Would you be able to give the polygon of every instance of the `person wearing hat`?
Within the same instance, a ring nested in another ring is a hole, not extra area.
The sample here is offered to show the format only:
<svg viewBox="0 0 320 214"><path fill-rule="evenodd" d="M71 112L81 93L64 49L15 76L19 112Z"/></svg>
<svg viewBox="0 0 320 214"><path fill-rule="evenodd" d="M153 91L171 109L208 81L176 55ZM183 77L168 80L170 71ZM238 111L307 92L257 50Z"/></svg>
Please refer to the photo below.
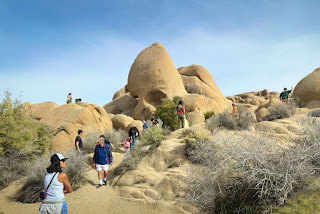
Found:
<svg viewBox="0 0 320 214"><path fill-rule="evenodd" d="M148 122L144 119L140 120L143 122L143 131L149 128L149 126Z"/></svg>
<svg viewBox="0 0 320 214"><path fill-rule="evenodd" d="M51 164L47 169L47 173L44 179L44 189L47 189L47 195L41 204L40 203L39 214L48 214L46 213L55 214L64 214L68 213L68 209L67 204L65 201L65 194L72 192L72 187L68 178L67 174L62 172L62 169L66 167L66 160L69 158L65 158L61 153L57 153L52 156L50 160Z"/></svg>
<svg viewBox="0 0 320 214"><path fill-rule="evenodd" d="M112 165L113 159L110 144L112 144L103 137L101 137L100 136L99 141L95 148L93 159L93 168L95 168L98 173L99 185L96 187L98 188L102 187L102 170L104 173L104 180L103 178L104 185L107 185L107 181L108 167Z"/></svg>

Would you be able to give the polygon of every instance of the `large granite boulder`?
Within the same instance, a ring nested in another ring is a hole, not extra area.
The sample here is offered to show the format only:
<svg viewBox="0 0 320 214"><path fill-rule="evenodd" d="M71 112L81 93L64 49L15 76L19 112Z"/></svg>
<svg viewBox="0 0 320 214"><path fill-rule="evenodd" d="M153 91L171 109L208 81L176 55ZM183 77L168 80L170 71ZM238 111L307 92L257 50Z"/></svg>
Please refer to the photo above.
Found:
<svg viewBox="0 0 320 214"><path fill-rule="evenodd" d="M313 108L315 108L320 107L320 68L318 68L305 77L299 82L295 88L293 93L294 97L297 97L301 99L302 103L302 107Z"/></svg>
<svg viewBox="0 0 320 214"><path fill-rule="evenodd" d="M47 124L55 130L55 135L51 147L52 151L64 151L70 148L74 148L74 141L77 135L77 131L80 129L84 131L84 135L87 133L103 133L108 130L112 130L112 122L104 108L98 106L94 104L83 103L75 104L72 103L59 106L57 104L50 102L51 103L42 103L30 105L24 104L27 113L33 117Z"/></svg>

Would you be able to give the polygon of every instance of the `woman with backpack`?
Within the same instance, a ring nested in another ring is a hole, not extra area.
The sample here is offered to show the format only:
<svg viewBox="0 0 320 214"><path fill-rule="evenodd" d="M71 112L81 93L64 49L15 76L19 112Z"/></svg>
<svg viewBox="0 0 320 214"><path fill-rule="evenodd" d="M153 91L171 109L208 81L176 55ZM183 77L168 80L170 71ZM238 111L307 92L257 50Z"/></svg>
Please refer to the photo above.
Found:
<svg viewBox="0 0 320 214"><path fill-rule="evenodd" d="M180 127L180 128L184 128L185 127L184 122L185 124L185 106L184 108L183 103L181 100L178 102L178 106L176 107L178 119Z"/></svg>
<svg viewBox="0 0 320 214"><path fill-rule="evenodd" d="M62 169L66 167L66 160L69 159L62 156L64 155L57 153L52 156L50 160L51 164L47 169L47 173L44 179L44 188L40 195L41 198L44 199L40 206L39 210L39 214L68 214L68 209L67 204L65 201L65 194L72 192L72 187L68 178L67 174L62 172Z"/></svg>

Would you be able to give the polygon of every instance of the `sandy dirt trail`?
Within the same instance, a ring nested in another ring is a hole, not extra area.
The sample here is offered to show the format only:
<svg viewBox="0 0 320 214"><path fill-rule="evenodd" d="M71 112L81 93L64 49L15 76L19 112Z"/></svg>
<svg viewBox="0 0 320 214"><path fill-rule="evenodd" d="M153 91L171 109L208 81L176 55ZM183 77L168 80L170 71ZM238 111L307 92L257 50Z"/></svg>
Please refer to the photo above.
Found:
<svg viewBox="0 0 320 214"><path fill-rule="evenodd" d="M96 189L96 186L98 182L97 173L94 169L90 169L88 173L88 183L84 186L70 194L66 195L66 200L68 205L69 213L74 214L88 214L92 213L97 214L104 214L108 213L117 214L140 214L144 213L149 214L179 213L179 210L173 206L162 205L154 206L148 206L126 200L120 197L118 188L114 188L109 185ZM14 182L10 186L0 191L0 213L3 212L6 214L27 214L38 213L38 210L40 203L30 204L24 204L16 201L13 197L23 184L23 179ZM114 153L114 157L115 161L114 165L110 171L108 178L113 176L112 172L115 166L120 163L120 162L124 154Z"/></svg>

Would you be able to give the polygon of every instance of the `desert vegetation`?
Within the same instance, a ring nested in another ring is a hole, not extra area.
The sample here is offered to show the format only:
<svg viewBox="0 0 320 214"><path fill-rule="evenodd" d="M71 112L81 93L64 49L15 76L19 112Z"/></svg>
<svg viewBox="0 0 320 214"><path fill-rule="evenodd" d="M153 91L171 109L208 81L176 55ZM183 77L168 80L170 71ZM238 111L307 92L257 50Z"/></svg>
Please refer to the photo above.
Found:
<svg viewBox="0 0 320 214"><path fill-rule="evenodd" d="M163 127L166 128L167 128L173 131L178 129L179 127L179 123L177 119L176 106L177 108L178 101L182 99L181 97L173 97L175 98L171 99L166 98L162 99L162 104L158 106L157 107L155 113L154 113L156 117L160 117L163 123Z"/></svg>
<svg viewBox="0 0 320 214"><path fill-rule="evenodd" d="M29 164L26 170L26 179L27 179L22 188L17 194L17 200L23 203L35 203L41 201L39 194L43 187L43 180L45 176L46 172L46 167L50 167L50 154L48 157L44 157L33 163ZM79 188L87 182L86 175L89 168L86 162L86 156L78 155L76 151L72 149L67 152L65 156L69 158L67 161L66 168L64 171L68 176L70 182L72 186L73 190L77 190Z"/></svg>
<svg viewBox="0 0 320 214"><path fill-rule="evenodd" d="M53 136L52 130L47 125L33 119L25 113L21 105L21 102L19 98L13 99L12 94L8 89L4 93L4 97L0 105L0 164L0 188L5 186L26 173L26 164L38 157L48 152Z"/></svg>
<svg viewBox="0 0 320 214"><path fill-rule="evenodd" d="M115 169L115 173L119 175L131 170L135 169L140 161L145 157L151 153L158 147L162 144L161 143L165 138L163 132L163 130L158 128L152 125L149 129L145 130L144 131L141 135L141 142L136 144L135 148L126 153L126 154L122 161Z"/></svg>
<svg viewBox="0 0 320 214"><path fill-rule="evenodd" d="M217 137L211 140L200 136L193 135L186 138L192 138L187 141L187 155L197 166L190 169L190 188L185 200L197 206L201 213L271 213L274 207L284 205L286 200L298 190L303 189L305 180L319 177L320 163L320 143L319 124L308 122L303 124L304 130L304 140L300 142L293 148L287 149L283 148L271 140L256 134L239 134L235 137Z"/></svg>
<svg viewBox="0 0 320 214"><path fill-rule="evenodd" d="M223 112L219 114L215 115L214 115L210 118L206 120L206 122L208 129L212 131L218 127L223 128L230 130L243 130L248 129L253 122L255 122L255 119L253 114L245 109L244 107L240 106L238 108L239 117L239 121L233 117L230 109L227 109Z"/></svg>
<svg viewBox="0 0 320 214"><path fill-rule="evenodd" d="M128 136L128 133L123 130L119 129L120 130L113 130L115 129L111 130L101 134L104 134L106 138L106 139L114 145L116 149L116 151L120 151L120 147L121 148L124 146L119 143L126 140ZM86 133L84 137L84 141L83 148L84 153L87 154L93 153L96 145L97 145L97 141L101 133L90 133Z"/></svg>
<svg viewBox="0 0 320 214"><path fill-rule="evenodd" d="M268 120L271 121L277 119L288 118L294 115L296 111L297 106L295 101L291 99L287 102L280 102L275 104L269 109L270 113L264 120Z"/></svg>

